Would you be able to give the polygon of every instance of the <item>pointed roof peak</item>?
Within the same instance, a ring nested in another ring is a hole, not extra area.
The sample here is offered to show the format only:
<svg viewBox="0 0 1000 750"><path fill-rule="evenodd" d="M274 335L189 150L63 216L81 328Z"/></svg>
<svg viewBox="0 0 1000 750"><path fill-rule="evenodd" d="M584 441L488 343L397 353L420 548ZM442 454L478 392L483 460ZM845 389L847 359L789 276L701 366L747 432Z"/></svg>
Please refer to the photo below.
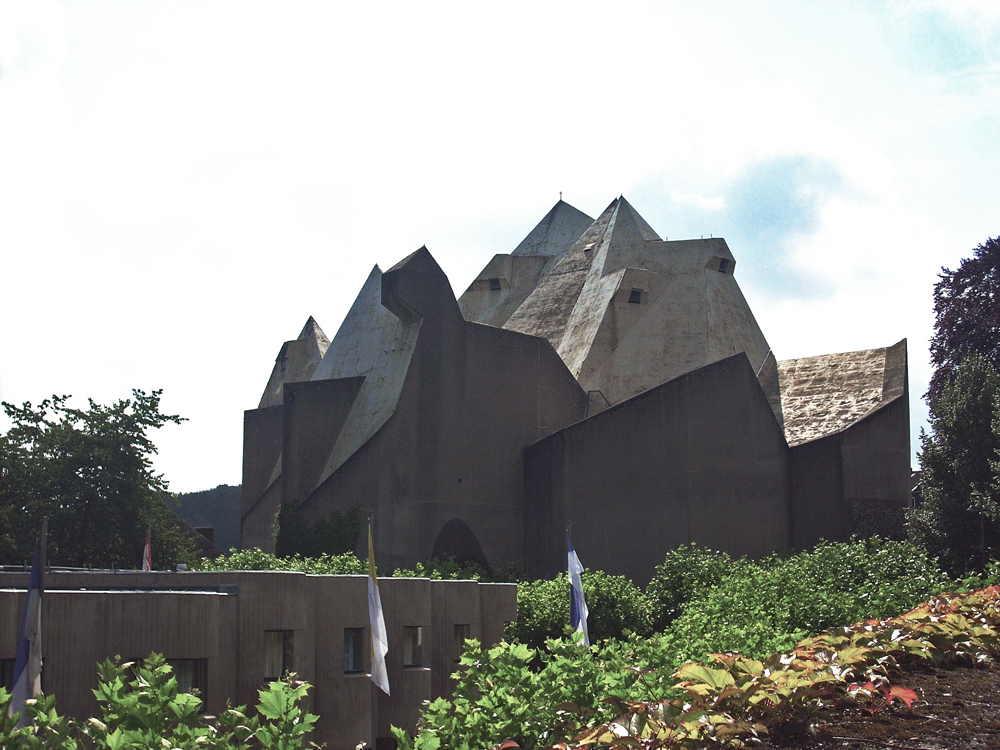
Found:
<svg viewBox="0 0 1000 750"><path fill-rule="evenodd" d="M661 241L662 239L628 201L622 194L616 201L619 216L626 215L632 220L643 239L646 240Z"/></svg>
<svg viewBox="0 0 1000 750"><path fill-rule="evenodd" d="M310 315L308 318L297 339L300 340L316 336L317 332L325 338L325 335L321 328L313 316Z"/></svg>
<svg viewBox="0 0 1000 750"><path fill-rule="evenodd" d="M296 341L310 341L315 345L320 357L324 354L330 343L329 339L314 318L310 315Z"/></svg>
<svg viewBox="0 0 1000 750"><path fill-rule="evenodd" d="M560 198L542 219L518 245L511 254L515 256L557 256L565 253L592 223L593 219Z"/></svg>
<svg viewBox="0 0 1000 750"><path fill-rule="evenodd" d="M425 245L422 245L419 249L404 258L394 266L389 269L388 273L405 270L410 272L425 273L444 276L444 273Z"/></svg>

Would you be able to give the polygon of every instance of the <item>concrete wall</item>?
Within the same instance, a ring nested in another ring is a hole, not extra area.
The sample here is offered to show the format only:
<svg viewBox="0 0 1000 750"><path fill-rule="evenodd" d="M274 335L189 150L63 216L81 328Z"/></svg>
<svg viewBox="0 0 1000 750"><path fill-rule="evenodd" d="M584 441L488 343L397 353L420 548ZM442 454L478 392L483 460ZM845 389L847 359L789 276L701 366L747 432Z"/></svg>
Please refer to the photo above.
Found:
<svg viewBox="0 0 1000 750"><path fill-rule="evenodd" d="M497 566L522 559L524 487L523 447L586 415L587 397L546 340L464 321L445 279L432 276L423 264L416 272L404 264L382 275L384 304L411 322L414 316L424 314L393 415L368 441L302 501L299 509L307 523L356 504L373 512L379 564L385 570L431 558L445 526L456 518L465 524L480 547L486 564ZM302 420L324 420L337 409L332 397L318 391ZM286 441L284 456L303 449L323 453L322 440L301 440L299 448ZM326 428L308 429L310 435Z"/></svg>
<svg viewBox="0 0 1000 750"><path fill-rule="evenodd" d="M283 406L244 411L244 441L241 501L241 548L257 547L273 553L274 545L274 518L280 507L280 488L274 485L276 470L280 465L282 444L284 415Z"/></svg>
<svg viewBox="0 0 1000 750"><path fill-rule="evenodd" d="M850 516L844 502L841 436L837 434L798 445L789 449L790 522L792 547L797 550L809 549L821 539L834 541L848 539L850 535Z"/></svg>
<svg viewBox="0 0 1000 750"><path fill-rule="evenodd" d="M759 556L787 548L789 541L787 467L787 446L746 356L741 354L700 369L604 411L530 446L526 452L525 566L529 575L548 576L565 568L564 526L573 523L574 545L586 565L645 584L668 550L689 541L739 555Z"/></svg>
<svg viewBox="0 0 1000 750"><path fill-rule="evenodd" d="M820 540L844 541L855 535L866 537L875 534L891 538L903 538L905 534L904 510L908 506L910 495L909 407L906 340L884 350L885 363L881 370L881 405L864 417L825 437L796 445L790 449L791 522L793 547L806 550Z"/></svg>
<svg viewBox="0 0 1000 750"><path fill-rule="evenodd" d="M907 398L897 398L848 428L826 437L801 444L790 449L791 524L793 548L808 549L821 539L829 541L846 541L853 535L865 537L875 534L890 538L905 538L904 511L909 502L910 456L908 433L909 415Z"/></svg>
<svg viewBox="0 0 1000 750"><path fill-rule="evenodd" d="M171 659L205 659L207 671L206 712L221 713L227 703L256 705L258 688L264 683L264 633L270 630L294 632L294 651L291 668L314 686L306 705L321 716L313 739L337 750L389 736L390 724L414 729L422 702L451 692L450 674L454 671L453 635L456 624L471 625L471 635L490 645L500 639L504 622L516 619L516 586L418 579L381 579L379 583L389 641L387 664L392 697L380 693L367 674L344 673L344 628L368 628L367 576L316 576L287 572L189 573L49 573L43 602L43 689L56 695L61 712L80 717L92 716L99 710L91 691L97 685L96 664L116 654L133 661L156 651ZM28 574L0 573L0 659L14 659ZM422 666L403 667L403 627L423 627Z"/></svg>

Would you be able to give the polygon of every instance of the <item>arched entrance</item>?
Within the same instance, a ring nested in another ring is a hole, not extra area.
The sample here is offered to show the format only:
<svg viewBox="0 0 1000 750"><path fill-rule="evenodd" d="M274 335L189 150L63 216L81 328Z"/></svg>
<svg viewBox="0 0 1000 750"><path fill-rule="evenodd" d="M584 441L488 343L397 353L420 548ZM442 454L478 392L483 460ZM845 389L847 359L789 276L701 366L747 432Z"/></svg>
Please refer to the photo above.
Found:
<svg viewBox="0 0 1000 750"><path fill-rule="evenodd" d="M492 572L480 545L474 534L465 522L457 518L453 518L444 525L438 535L432 550L432 557L443 559L452 556L457 563L475 562L487 571Z"/></svg>

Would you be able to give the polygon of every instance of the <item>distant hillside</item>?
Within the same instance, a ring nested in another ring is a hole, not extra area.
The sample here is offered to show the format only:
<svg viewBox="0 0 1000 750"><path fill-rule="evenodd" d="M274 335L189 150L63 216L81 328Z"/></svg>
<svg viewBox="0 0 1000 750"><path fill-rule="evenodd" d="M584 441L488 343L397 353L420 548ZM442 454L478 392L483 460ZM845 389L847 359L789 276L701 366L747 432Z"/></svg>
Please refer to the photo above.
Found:
<svg viewBox="0 0 1000 750"><path fill-rule="evenodd" d="M214 543L220 550L227 551L231 548L239 548L241 503L241 486L231 486L222 484L213 489L190 493L180 493L177 498L180 506L175 510L181 518L193 527L209 526L214 528Z"/></svg>

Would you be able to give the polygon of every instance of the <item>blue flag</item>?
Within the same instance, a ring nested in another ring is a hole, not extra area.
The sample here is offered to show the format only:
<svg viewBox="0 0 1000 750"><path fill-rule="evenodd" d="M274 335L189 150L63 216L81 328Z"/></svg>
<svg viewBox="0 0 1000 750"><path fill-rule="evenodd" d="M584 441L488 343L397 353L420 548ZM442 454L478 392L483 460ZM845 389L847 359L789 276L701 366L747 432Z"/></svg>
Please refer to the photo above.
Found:
<svg viewBox="0 0 1000 750"><path fill-rule="evenodd" d="M568 564L568 570L570 585L570 624L576 631L583 634L583 641L586 646L590 645L587 621L589 612L585 601L581 575L584 569L572 545L569 533L567 530Z"/></svg>
<svg viewBox="0 0 1000 750"><path fill-rule="evenodd" d="M22 713L18 726L25 726L27 722L23 709L25 702L41 691L41 671L42 665L41 642L41 599L43 588L40 543L37 543L30 576L20 636L13 675L12 699L8 710L10 716L19 711Z"/></svg>

